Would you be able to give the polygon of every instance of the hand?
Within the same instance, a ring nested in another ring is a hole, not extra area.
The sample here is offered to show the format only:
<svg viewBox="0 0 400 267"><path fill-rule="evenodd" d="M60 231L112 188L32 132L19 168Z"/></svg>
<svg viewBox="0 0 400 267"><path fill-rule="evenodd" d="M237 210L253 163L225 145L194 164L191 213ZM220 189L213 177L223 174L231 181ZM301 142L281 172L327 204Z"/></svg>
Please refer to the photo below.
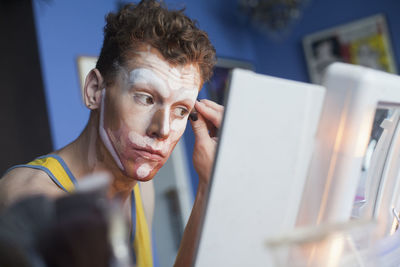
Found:
<svg viewBox="0 0 400 267"><path fill-rule="evenodd" d="M213 165L217 142L217 132L221 125L224 109L224 107L212 101L205 99L196 102L195 107L198 113L198 121L191 121L192 128L195 136L195 141L193 159L194 166L199 176L199 183L203 183L207 185L209 181Z"/></svg>

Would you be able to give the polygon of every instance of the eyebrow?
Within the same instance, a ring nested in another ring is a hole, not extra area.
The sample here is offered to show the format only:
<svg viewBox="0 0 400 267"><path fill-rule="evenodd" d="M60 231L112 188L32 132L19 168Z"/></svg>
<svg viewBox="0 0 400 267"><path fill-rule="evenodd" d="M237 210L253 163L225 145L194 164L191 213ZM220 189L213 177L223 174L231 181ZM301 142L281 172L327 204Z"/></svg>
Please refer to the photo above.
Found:
<svg viewBox="0 0 400 267"><path fill-rule="evenodd" d="M147 84L151 85L154 89L158 91L162 97L167 98L169 97L170 93L164 80L163 80L155 74L152 70L144 68L139 68L131 71L129 76L129 80L132 84L139 83Z"/></svg>
<svg viewBox="0 0 400 267"><path fill-rule="evenodd" d="M193 104L193 109L196 101L196 97L195 99L192 99L188 97L177 97L174 101L174 103L180 103L188 107L189 109Z"/></svg>

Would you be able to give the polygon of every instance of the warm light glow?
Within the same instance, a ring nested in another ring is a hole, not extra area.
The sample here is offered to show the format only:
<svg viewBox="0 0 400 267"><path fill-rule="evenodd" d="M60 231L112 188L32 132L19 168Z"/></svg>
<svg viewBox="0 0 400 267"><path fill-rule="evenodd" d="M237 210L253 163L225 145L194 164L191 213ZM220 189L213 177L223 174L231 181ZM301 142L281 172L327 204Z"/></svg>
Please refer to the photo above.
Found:
<svg viewBox="0 0 400 267"><path fill-rule="evenodd" d="M344 245L344 240L343 235L339 234L335 234L330 238L327 241L322 247L323 251L320 255L323 256L319 259L321 260L318 262L322 264L318 266L334 267L339 266L339 262L343 251Z"/></svg>
<svg viewBox="0 0 400 267"><path fill-rule="evenodd" d="M343 234L333 234L329 237L328 237L323 241L319 243L314 245L310 250L310 256L307 262L306 266L311 267L316 267L320 266L329 267L335 267L339 266L339 263L343 252L344 246L344 239Z"/></svg>

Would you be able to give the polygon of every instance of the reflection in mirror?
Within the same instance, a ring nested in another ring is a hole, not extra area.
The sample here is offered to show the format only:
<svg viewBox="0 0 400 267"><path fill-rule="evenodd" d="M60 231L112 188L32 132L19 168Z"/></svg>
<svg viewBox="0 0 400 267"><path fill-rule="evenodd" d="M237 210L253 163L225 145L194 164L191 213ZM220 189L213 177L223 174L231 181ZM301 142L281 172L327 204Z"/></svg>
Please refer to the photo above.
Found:
<svg viewBox="0 0 400 267"><path fill-rule="evenodd" d="M362 217L367 218L373 218L374 210L383 181L382 179L385 162L389 151L393 136L395 127L391 126L398 123L399 111L396 107L385 105L379 105L376 110L373 122L370 139L365 153L362 165L361 173L352 211L352 218L358 218Z"/></svg>
<svg viewBox="0 0 400 267"><path fill-rule="evenodd" d="M379 106L376 110L372 127L371 134L364 157L361 169L361 173L354 202L352 214L352 218L359 218L362 210L365 206L367 202L372 202L371 204L375 202L379 191L382 171L383 169L383 164L379 164L387 154L389 146L385 146L386 149L377 151L378 143L383 147L392 137L392 134L381 135L384 131L383 123L387 120L391 120L397 113L394 108L392 108L385 106Z"/></svg>

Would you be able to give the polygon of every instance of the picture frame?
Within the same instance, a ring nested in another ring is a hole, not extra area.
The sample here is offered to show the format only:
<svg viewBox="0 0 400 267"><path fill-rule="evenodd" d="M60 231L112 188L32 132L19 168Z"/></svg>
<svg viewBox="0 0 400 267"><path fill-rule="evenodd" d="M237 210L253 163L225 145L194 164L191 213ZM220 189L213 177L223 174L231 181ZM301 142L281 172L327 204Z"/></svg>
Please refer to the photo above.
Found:
<svg viewBox="0 0 400 267"><path fill-rule="evenodd" d="M310 79L312 83L321 84L326 67L334 62L341 62L360 65L392 73L397 73L397 70L394 58L389 34L385 16L382 14L378 14L369 17L328 29L307 35L303 39L303 47Z"/></svg>

